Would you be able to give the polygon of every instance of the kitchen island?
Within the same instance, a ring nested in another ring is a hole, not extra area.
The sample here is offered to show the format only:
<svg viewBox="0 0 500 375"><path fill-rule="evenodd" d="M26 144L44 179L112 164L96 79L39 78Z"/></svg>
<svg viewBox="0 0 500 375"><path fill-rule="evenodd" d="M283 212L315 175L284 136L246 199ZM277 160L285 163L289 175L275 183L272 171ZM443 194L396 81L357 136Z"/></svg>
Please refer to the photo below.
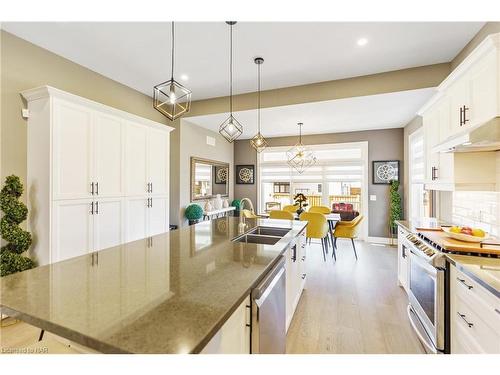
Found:
<svg viewBox="0 0 500 375"><path fill-rule="evenodd" d="M227 217L205 222L188 227L15 274L1 278L0 307L4 313L96 351L107 353L200 353L236 310L248 297L251 291L266 275L298 236L302 234L307 222L257 219L246 221L245 233L257 226L285 228L290 229L279 241L272 245L232 241L242 234L237 217Z"/></svg>

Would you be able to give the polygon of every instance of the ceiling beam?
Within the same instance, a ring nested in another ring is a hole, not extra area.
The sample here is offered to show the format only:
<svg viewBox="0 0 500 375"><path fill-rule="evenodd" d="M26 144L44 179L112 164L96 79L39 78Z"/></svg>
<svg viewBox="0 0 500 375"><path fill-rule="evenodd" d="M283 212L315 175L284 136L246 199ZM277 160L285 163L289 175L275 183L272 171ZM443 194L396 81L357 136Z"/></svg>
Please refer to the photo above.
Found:
<svg viewBox="0 0 500 375"><path fill-rule="evenodd" d="M450 63L436 64L350 78L290 87L261 91L261 107L264 108L340 99L345 98L380 94L438 86L450 72ZM196 101L192 103L190 112L184 116L189 117L228 112L229 103L228 96ZM253 92L234 96L233 101L234 111L250 110L257 108L257 94Z"/></svg>

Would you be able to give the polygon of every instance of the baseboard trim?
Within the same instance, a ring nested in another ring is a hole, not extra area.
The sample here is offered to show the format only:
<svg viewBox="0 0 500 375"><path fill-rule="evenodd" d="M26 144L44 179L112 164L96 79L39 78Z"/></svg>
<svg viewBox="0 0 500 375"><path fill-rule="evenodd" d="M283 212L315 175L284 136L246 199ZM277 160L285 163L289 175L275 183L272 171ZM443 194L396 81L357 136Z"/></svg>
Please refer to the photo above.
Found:
<svg viewBox="0 0 500 375"><path fill-rule="evenodd" d="M374 237L368 236L367 238L367 242L384 244L391 245L396 245L397 243L397 238L392 239L394 238L378 237Z"/></svg>

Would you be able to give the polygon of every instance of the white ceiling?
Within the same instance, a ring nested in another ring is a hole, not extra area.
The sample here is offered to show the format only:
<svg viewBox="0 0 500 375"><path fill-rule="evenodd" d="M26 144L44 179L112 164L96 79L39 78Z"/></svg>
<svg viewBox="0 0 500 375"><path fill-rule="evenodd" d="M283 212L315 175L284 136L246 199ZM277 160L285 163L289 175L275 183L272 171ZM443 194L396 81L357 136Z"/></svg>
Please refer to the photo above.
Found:
<svg viewBox="0 0 500 375"><path fill-rule="evenodd" d="M261 131L265 137L272 137L292 135L298 135L297 122L304 122L303 134L311 134L332 133L403 127L408 123L422 106L436 91L432 88L422 89L359 97L278 107L266 108L261 110ZM225 120L228 113L191 117L183 121L183 126L190 126L190 123L217 132L220 124ZM244 132L240 139L247 139L253 137L257 131L257 110L252 110L236 112L234 115L244 128Z"/></svg>
<svg viewBox="0 0 500 375"><path fill-rule="evenodd" d="M262 70L263 90L268 89L350 77L450 61L485 23L479 22L356 23L314 22L239 22L234 29L235 54L234 87L236 93L250 92L256 90L256 68L252 58L262 56L265 60ZM150 96L154 85L170 78L170 23L121 22L37 23L2 23L3 29ZM176 75L187 74L190 78L184 84L193 91L193 100L228 95L228 55L229 47L228 26L223 22L183 22L176 25ZM367 37L368 43L362 47L358 46L356 40Z"/></svg>

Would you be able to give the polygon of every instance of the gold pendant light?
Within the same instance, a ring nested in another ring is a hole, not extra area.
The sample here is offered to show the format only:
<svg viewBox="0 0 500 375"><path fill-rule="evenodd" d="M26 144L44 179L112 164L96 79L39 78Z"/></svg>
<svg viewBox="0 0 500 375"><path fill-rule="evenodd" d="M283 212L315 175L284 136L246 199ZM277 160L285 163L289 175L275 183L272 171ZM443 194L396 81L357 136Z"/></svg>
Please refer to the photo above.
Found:
<svg viewBox="0 0 500 375"><path fill-rule="evenodd" d="M233 115L232 80L232 76L233 66L232 62L233 58L233 27L236 23L236 21L225 21L230 27L230 114L228 118L219 126L219 132L230 144L243 133L243 127L236 119Z"/></svg>
<svg viewBox="0 0 500 375"><path fill-rule="evenodd" d="M191 103L191 96L192 92L174 79L174 23L172 20L172 24L171 65L171 79L155 86L153 92L153 107L172 121L180 117L185 113L189 112Z"/></svg>
<svg viewBox="0 0 500 375"><path fill-rule="evenodd" d="M261 113L260 115L261 107L261 66L264 62L264 60L261 56L254 59L255 64L257 64L258 68L258 131L256 135L250 140L252 147L259 153L263 151L268 145L266 140L261 133Z"/></svg>
<svg viewBox="0 0 500 375"><path fill-rule="evenodd" d="M288 164L292 167L301 175L306 169L315 164L317 160L313 152L307 149L302 142L301 133L301 129L304 123L298 123L299 129L299 141L297 144L287 151Z"/></svg>

